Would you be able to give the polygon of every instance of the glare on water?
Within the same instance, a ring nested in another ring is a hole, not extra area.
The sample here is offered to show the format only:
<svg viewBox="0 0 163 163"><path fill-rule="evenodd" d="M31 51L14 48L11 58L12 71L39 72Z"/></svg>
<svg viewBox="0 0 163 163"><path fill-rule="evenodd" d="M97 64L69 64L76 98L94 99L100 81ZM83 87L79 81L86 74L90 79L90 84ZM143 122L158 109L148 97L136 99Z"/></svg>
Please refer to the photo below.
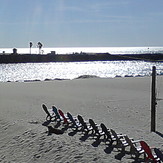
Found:
<svg viewBox="0 0 163 163"><path fill-rule="evenodd" d="M91 76L95 76L103 78L112 78L118 76L122 77L129 76L149 76L151 73L152 66L156 66L157 68L157 74L162 75L163 75L163 63L148 62L140 61L96 61L92 62L61 62L39 63L30 63L8 64L0 64L0 74L1 72L0 80L1 82L12 81L36 80L55 79L72 79L87 75L87 77Z"/></svg>

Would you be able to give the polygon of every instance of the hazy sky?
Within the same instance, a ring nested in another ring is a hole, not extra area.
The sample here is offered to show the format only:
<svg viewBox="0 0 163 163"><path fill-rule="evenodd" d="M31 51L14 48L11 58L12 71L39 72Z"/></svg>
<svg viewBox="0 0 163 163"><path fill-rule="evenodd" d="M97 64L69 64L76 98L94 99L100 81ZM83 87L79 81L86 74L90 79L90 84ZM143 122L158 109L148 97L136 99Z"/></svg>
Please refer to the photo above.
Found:
<svg viewBox="0 0 163 163"><path fill-rule="evenodd" d="M163 46L163 0L0 0L0 48L27 47L29 46L29 42L32 41L35 47L38 41L42 42L45 47L55 47L80 46L78 47L87 46L105 46L109 47L116 46Z"/></svg>

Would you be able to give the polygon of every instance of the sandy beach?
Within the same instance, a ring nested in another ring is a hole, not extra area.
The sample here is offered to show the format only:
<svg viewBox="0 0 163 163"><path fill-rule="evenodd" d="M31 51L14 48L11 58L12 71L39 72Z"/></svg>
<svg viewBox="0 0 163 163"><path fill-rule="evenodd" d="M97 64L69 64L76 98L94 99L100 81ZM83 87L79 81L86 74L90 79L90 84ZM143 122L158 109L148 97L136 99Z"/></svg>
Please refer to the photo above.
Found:
<svg viewBox="0 0 163 163"><path fill-rule="evenodd" d="M116 132L125 134L137 140L144 140L152 147L159 147L163 152L163 100L158 100L157 111L157 119L156 117L157 124L156 128L157 132L150 132L151 81L151 77L135 77L124 78L104 79L99 78L63 80L28 82L12 82L0 83L0 162L37 162L78 163L89 163L93 162L97 163L120 162L135 162L128 153L121 157L119 157L119 152L115 149L110 149L103 141L98 145L92 137L83 140L83 135L79 132L72 134L72 130L68 129L61 135L54 134L50 135L47 134L47 127L42 125L45 121L46 115L42 108L43 102L49 109L54 105L58 108L62 109L63 113L69 112L73 115L82 115L86 121L91 118L98 124L103 123L109 128L113 128ZM163 99L163 76L159 76L157 79L158 98Z"/></svg>

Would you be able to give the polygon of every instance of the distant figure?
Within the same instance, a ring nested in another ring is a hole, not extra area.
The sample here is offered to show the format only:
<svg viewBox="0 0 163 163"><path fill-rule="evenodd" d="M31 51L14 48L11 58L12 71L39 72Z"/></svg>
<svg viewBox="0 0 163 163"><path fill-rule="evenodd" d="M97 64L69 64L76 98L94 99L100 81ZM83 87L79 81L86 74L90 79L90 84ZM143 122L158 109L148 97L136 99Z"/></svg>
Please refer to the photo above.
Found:
<svg viewBox="0 0 163 163"><path fill-rule="evenodd" d="M40 55L41 51L42 46L43 46L41 42L38 42L37 46L39 49L39 53Z"/></svg>
<svg viewBox="0 0 163 163"><path fill-rule="evenodd" d="M13 54L17 54L17 49L15 48L14 47L12 55Z"/></svg>
<svg viewBox="0 0 163 163"><path fill-rule="evenodd" d="M31 49L33 45L32 41L31 43L30 41L30 55L31 53Z"/></svg>

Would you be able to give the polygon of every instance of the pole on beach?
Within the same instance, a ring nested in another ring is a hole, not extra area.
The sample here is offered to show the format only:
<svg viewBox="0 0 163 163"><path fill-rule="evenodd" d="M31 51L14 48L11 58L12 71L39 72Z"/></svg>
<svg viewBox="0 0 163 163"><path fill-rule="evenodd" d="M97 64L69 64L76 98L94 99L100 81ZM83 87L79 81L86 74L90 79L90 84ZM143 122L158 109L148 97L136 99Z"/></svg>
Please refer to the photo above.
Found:
<svg viewBox="0 0 163 163"><path fill-rule="evenodd" d="M155 132L156 130L156 103L157 105L156 100L156 68L157 67L153 66L152 71L152 81L151 96L151 132Z"/></svg>

